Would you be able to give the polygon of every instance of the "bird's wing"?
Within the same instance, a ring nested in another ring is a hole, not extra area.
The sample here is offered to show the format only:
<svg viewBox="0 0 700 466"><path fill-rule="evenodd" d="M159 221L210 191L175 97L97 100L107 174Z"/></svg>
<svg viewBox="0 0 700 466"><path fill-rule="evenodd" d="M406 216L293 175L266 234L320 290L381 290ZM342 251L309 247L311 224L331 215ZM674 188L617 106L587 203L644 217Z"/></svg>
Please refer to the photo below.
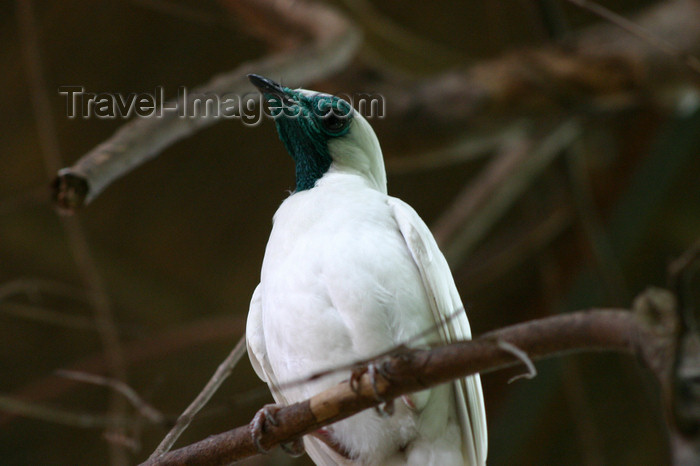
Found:
<svg viewBox="0 0 700 466"><path fill-rule="evenodd" d="M471 338L470 326L448 264L426 224L408 204L396 198L389 197L387 202L392 209L397 224L422 278L424 286L430 300L434 320L443 340L447 343ZM470 458L470 464L485 465L487 453L487 433L485 409L480 378L477 374L454 382L457 408L462 429L465 459ZM454 312L463 309L455 317Z"/></svg>
<svg viewBox="0 0 700 466"><path fill-rule="evenodd" d="M261 288L260 283L256 288L251 299L246 328L246 341L248 355L252 366L259 378L267 383L276 402L283 405L289 405L288 400L281 392L276 378L268 358L262 321L262 313ZM308 454L313 458L315 463L320 466L338 466L348 464L342 457L334 452L318 439L308 435L304 437L305 448Z"/></svg>
<svg viewBox="0 0 700 466"><path fill-rule="evenodd" d="M263 329L262 319L261 287L259 283L254 292L251 300L246 327L246 338L247 350L250 361L253 368L260 379L269 384L271 388L277 385L268 359ZM278 395L273 393L276 400Z"/></svg>

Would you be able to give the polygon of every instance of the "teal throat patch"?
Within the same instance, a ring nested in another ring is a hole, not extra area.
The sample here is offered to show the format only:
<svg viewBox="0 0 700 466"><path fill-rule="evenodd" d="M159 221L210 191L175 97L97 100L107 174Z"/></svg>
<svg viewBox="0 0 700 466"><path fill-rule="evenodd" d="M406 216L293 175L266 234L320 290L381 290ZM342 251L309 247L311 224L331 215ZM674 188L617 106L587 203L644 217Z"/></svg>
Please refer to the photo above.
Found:
<svg viewBox="0 0 700 466"><path fill-rule="evenodd" d="M353 115L352 107L345 101L337 97L325 94L319 94L309 97L295 90L283 88L289 101L285 102L278 96L266 94L279 136L285 147L295 161L296 187L297 192L313 188L318 180L327 172L331 165L332 158L328 148L328 141L345 135L349 130Z"/></svg>

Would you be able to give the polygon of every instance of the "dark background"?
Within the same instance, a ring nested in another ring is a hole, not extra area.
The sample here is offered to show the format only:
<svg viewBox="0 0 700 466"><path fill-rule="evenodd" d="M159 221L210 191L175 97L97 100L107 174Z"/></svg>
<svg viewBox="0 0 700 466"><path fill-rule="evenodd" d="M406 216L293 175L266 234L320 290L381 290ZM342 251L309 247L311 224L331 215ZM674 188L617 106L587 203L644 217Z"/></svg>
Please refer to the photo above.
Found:
<svg viewBox="0 0 700 466"><path fill-rule="evenodd" d="M174 418L186 407L242 335L250 296L259 279L259 270L274 211L293 186L293 168L269 121L254 129L228 119L166 149L162 155L115 183L77 216L106 290L128 358L128 383L152 405ZM475 334L542 315L591 307L628 306L632 297L649 285L664 285L667 262L681 253L700 235L700 152L697 148L700 115L676 113L672 107L633 110L588 123L585 139L593 210L608 263L625 285L621 290L601 266L583 217L575 213L559 231L514 260L489 263L539 213L554 205L576 206L570 185L570 158L559 158L498 221L494 231L455 272ZM0 110L0 393L4 399L21 399L37 406L97 414L107 412L110 390L98 386L61 382L53 373L61 367L103 374L107 368L85 296L85 283L65 230L48 197L50 177L42 157L39 129L30 98L34 90L23 58L16 3L0 1ZM148 92L161 84L172 97L179 86L192 87L269 51L217 2L88 2L70 1L33 1L44 78L50 99L51 115L43 115L55 126L63 165L67 167L123 125L123 120L67 119L59 85L82 85L90 92ZM631 356L586 354L538 363L538 377L506 384L521 369L483 376L489 426L489 465L590 464L649 465L668 463L668 446L656 385ZM415 75L427 76L549 40L535 2L385 1L375 3L383 18L425 39L426 50L396 47L356 13L347 14L368 31L360 57ZM108 448L102 429L67 426L40 415L31 418L6 415L0 421L0 464L107 464ZM408 151L394 135L385 145L390 193L409 202L430 225L489 160L485 157L443 168L399 173L391 170L391 160ZM245 358L177 445L182 445L248 422L256 410L271 399ZM133 463L146 458L168 429L139 421L131 458ZM557 4L573 30L600 20L563 2ZM293 460L276 452L271 457L248 460L253 464L309 464L308 458ZM629 15L650 2L605 1L610 9ZM39 310L77 318L83 324L54 323ZM18 283L28 284L32 292L8 293ZM56 291L38 280L61 283ZM387 103L387 125L391 125L391 102Z"/></svg>

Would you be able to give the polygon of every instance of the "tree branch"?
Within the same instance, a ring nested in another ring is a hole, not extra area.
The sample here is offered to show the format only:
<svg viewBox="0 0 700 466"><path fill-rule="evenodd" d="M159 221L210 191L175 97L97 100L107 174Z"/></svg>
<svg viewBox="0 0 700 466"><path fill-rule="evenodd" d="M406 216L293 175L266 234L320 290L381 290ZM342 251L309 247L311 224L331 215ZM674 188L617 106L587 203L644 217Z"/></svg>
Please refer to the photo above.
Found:
<svg viewBox="0 0 700 466"><path fill-rule="evenodd" d="M343 85L369 89L385 97L388 118L376 120L373 125L381 134L389 168L395 157L413 157L422 151L468 133L471 137L490 139L493 135L508 131L518 119L551 121L553 115L616 112L644 104L673 104L678 93L673 91L698 82L698 76L683 66L689 56L700 52L700 3L692 0L673 0L652 5L627 21L657 40L651 42L632 35L617 24L600 23L576 32L557 43L517 49L467 67L420 79L408 79L368 68L342 73ZM452 162L459 162L458 157L446 154ZM392 140L403 150L393 150ZM666 45L661 51L658 47L658 41ZM412 154L406 147L418 148ZM419 135L407 143L412 134Z"/></svg>
<svg viewBox="0 0 700 466"><path fill-rule="evenodd" d="M194 100L204 95L234 95L243 96L255 91L246 76L252 72L275 76L283 76L286 83L307 82L324 77L344 67L353 56L360 41L360 35L353 25L329 7L319 3L292 1L259 0L239 2L247 8L284 21L286 27L304 31L313 38L311 42L290 53L278 53L253 62L246 63L231 71L214 77L207 83L189 92L187 105L182 101L169 101L163 108L194 108ZM70 211L87 204L112 182L158 154L173 143L219 121L224 110L194 117L181 117L178 111L163 112L160 116L134 119L120 128L114 135L81 158L74 166L61 169L53 183L54 199L60 208ZM220 98L220 105L231 105Z"/></svg>
<svg viewBox="0 0 700 466"><path fill-rule="evenodd" d="M229 340L244 334L245 324L245 316L231 315L230 316L209 318L193 321L174 328L166 329L147 338L127 342L124 346L124 355L130 365L137 366L173 355L184 350L190 350L204 344ZM77 385L75 381L50 375L39 378L12 393L13 398L37 404L44 403L58 398L75 389ZM108 371L108 355L102 352L87 357L66 367L66 369L73 371L103 374ZM7 425L16 418L17 414L13 411L0 410L0 428Z"/></svg>
<svg viewBox="0 0 700 466"><path fill-rule="evenodd" d="M182 433L187 429L194 417L208 402L221 385L230 375L238 362L246 352L246 341L245 336L242 336L237 344L224 361L220 364L215 373L195 399L179 417L174 425L151 455L150 458L155 458L170 450Z"/></svg>
<svg viewBox="0 0 700 466"><path fill-rule="evenodd" d="M124 382L119 380L99 375L73 371L63 370L57 370L55 375L81 382L99 385L110 388L125 397L139 413L139 414L153 423L163 425L167 423L166 416L147 402L131 387Z"/></svg>
<svg viewBox="0 0 700 466"><path fill-rule="evenodd" d="M523 363L521 357L503 349L503 341L515 347L532 359L540 359L577 351L613 351L635 354L660 376L669 365L677 326L674 297L666 290L650 289L635 301L634 312L617 309L584 311L527 322L487 333L474 340L460 342L428 350L402 350L373 361L382 368L376 375L376 387L380 398L388 400L472 374L492 371ZM379 404L368 373L364 373L353 391L349 381L343 382L304 401L284 407L276 414L277 427L265 422L260 443L266 450L280 443L288 442L332 423ZM147 461L144 465L211 465L226 464L258 453L248 426L242 426Z"/></svg>
<svg viewBox="0 0 700 466"><path fill-rule="evenodd" d="M466 184L448 209L444 211L434 225L435 238L443 249L447 260L453 268L459 266L493 227L502 214L520 198L522 194L567 146L581 135L581 125L574 118L563 122L536 144L530 144L526 141L517 142L508 147L490 161L486 168L475 181Z"/></svg>
<svg viewBox="0 0 700 466"><path fill-rule="evenodd" d="M77 219L64 218L60 221L73 259L88 293L93 309L96 329L107 356L111 374L115 379L127 380L128 370L115 321L112 305L100 268L92 253L85 230ZM41 53L41 44L32 0L16 1L19 34L23 46L22 53L29 83L34 117L38 127L38 134L45 168L50 179L55 171L63 164L56 127L51 117L51 108ZM110 412L116 420L126 417L127 406L124 399L113 394L110 399ZM114 466L126 465L128 461L125 449L115 443L110 443L110 463ZM116 421L109 429L107 433L122 437L125 427Z"/></svg>
<svg viewBox="0 0 700 466"><path fill-rule="evenodd" d="M484 144L469 144L467 150L480 152L493 146L494 133L512 132L513 122L520 118L549 118L558 111L577 112L623 109L651 98L667 99L669 86L679 82L679 59L700 51L700 4L691 0L675 0L654 5L633 18L634 23L657 42L650 43L632 35L615 24L601 24L578 33L562 44L520 49L476 64L464 70L451 71L419 80L389 74L374 67L355 66L334 78L336 88L371 90L382 95L390 105L388 118L373 121L384 142L389 167L402 165L393 159L392 141L400 141L401 156L415 157L415 153L469 133L470 141L481 134ZM324 78L346 67L360 44L360 35L354 25L340 14L321 4L298 1L275 2L270 0L230 2L223 0L227 7L250 19L247 24L254 34L288 51L244 64L232 71L213 78L210 82L192 91L192 95L205 93L242 95L253 89L244 77L251 72L283 77L288 83L301 84ZM175 112L169 112L158 118L136 119L122 126L113 136L81 158L74 166L60 170L54 182L54 199L59 207L71 211L87 204L111 183L179 140L221 119L216 117L179 118ZM451 151L441 151L429 163L439 165L462 160ZM666 54L658 48L658 41L666 45ZM423 167L412 158L407 165ZM268 27L254 27L262 20ZM413 134L421 135L408 142ZM413 146L414 154L406 149Z"/></svg>

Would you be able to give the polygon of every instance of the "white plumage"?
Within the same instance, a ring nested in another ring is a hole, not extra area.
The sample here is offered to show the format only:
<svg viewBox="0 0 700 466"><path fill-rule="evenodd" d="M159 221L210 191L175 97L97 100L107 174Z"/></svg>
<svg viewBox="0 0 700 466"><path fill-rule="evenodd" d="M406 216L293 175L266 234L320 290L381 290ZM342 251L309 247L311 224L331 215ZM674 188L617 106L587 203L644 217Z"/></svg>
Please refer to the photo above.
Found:
<svg viewBox="0 0 700 466"><path fill-rule="evenodd" d="M261 280L252 297L247 326L248 353L255 371L269 386L277 403L286 404L303 400L350 377L347 370L316 381L279 389L279 384L381 353L438 324L440 330L415 345L471 338L469 326L465 313L445 323L445 319L463 306L448 266L427 226L409 205L386 194L386 179L381 150L371 127L361 115L354 113L347 133L326 143L333 163L313 188L293 193L278 208L262 265ZM486 420L479 375L412 395L409 400L397 399L393 416L381 417L372 409L330 426L329 433L348 455L343 456L313 435L303 438L307 452L318 465L362 464L367 465L485 465L487 446Z"/></svg>

